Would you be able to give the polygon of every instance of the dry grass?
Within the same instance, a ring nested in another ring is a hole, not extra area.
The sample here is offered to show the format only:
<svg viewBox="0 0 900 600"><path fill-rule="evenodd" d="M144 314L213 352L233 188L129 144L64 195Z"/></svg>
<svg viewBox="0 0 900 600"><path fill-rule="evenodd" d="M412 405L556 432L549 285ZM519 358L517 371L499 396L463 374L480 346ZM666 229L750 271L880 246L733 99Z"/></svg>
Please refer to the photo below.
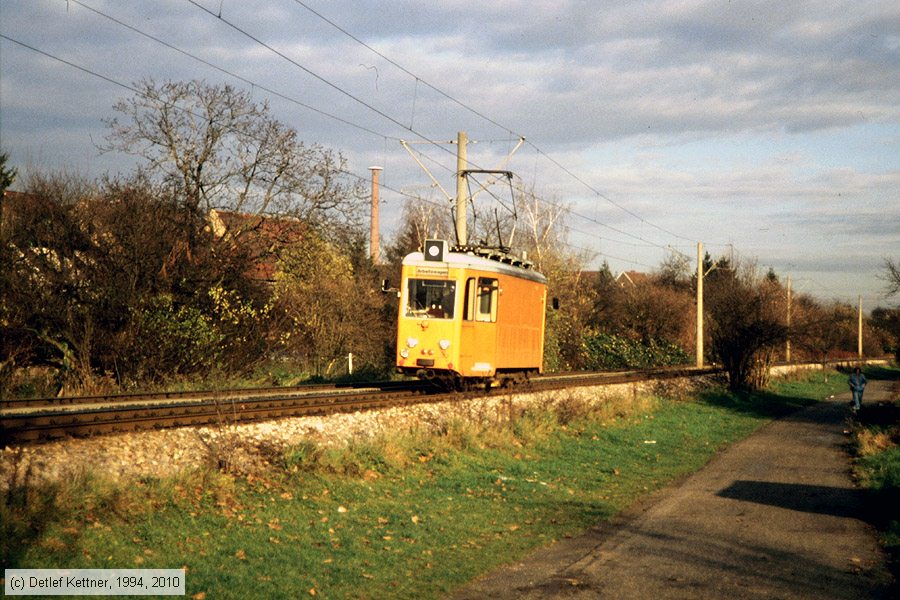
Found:
<svg viewBox="0 0 900 600"><path fill-rule="evenodd" d="M896 437L896 432L866 429L860 429L855 435L858 455L862 457L876 455L897 445L893 438Z"/></svg>
<svg viewBox="0 0 900 600"><path fill-rule="evenodd" d="M465 403L437 412L427 412L418 421L403 428L354 436L343 444L324 445L313 439L304 440L282 450L278 458L272 456L274 449L269 449L263 463L268 466L281 465L289 472L314 472L370 478L400 472L411 464L446 460L457 453L473 450L510 450L514 452L518 449L547 441L563 429L582 429L592 424L608 425L616 421L652 412L660 403L657 397L630 386L624 394L622 390L598 395L568 391L537 395L526 400L511 395L494 398L490 401ZM234 466L248 463L242 457L247 454L261 455L260 450L225 436L221 441L206 442L211 456L210 465L226 473L241 474L245 470Z"/></svg>

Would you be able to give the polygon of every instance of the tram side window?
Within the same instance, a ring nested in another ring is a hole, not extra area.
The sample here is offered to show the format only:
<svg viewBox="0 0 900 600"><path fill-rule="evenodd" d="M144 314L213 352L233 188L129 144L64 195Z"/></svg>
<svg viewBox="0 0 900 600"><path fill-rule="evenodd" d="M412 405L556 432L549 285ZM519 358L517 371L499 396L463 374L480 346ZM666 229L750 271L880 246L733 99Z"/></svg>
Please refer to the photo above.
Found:
<svg viewBox="0 0 900 600"><path fill-rule="evenodd" d="M455 301L455 282L446 280L414 279L408 279L408 295L406 311L406 317L425 318L453 318Z"/></svg>
<svg viewBox="0 0 900 600"><path fill-rule="evenodd" d="M496 322L497 318L497 310L499 283L497 279L489 278L479 278L478 282L476 308L475 313L476 321L485 322Z"/></svg>
<svg viewBox="0 0 900 600"><path fill-rule="evenodd" d="M464 310L463 319L467 321L473 321L475 317L476 295L476 291L477 287L475 278L468 278L465 283L464 300Z"/></svg>

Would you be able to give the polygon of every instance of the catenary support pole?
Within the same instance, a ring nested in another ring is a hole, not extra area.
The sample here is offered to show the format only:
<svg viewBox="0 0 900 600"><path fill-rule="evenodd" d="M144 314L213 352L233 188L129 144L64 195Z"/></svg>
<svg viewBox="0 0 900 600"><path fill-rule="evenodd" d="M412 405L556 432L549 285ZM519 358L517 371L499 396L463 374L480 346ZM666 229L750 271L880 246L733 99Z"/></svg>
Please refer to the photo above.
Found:
<svg viewBox="0 0 900 600"><path fill-rule="evenodd" d="M697 312L696 321L697 325L696 332L696 366L701 369L704 365L704 352L703 291L704 268L703 261L703 246L702 242L697 242Z"/></svg>
<svg viewBox="0 0 900 600"><path fill-rule="evenodd" d="M788 329L785 350L785 362L791 362L791 342L790 338L791 332L791 321L792 297L791 278L787 277L787 286L786 290L787 294L787 305L786 324Z"/></svg>
<svg viewBox="0 0 900 600"><path fill-rule="evenodd" d="M370 254L373 264L377 264L380 258L379 251L380 238L379 213L379 197L380 193L379 186L379 177L380 171L384 169L378 165L369 167L371 174L371 208L370 231Z"/></svg>
<svg viewBox="0 0 900 600"><path fill-rule="evenodd" d="M456 196L456 212L455 219L458 244L461 246L467 245L466 199L466 180L464 172L467 168L467 133L458 131L457 146L457 164L456 181L457 185Z"/></svg>
<svg viewBox="0 0 900 600"><path fill-rule="evenodd" d="M863 306L862 297L860 294L859 298L858 319L858 357L861 358L863 357Z"/></svg>

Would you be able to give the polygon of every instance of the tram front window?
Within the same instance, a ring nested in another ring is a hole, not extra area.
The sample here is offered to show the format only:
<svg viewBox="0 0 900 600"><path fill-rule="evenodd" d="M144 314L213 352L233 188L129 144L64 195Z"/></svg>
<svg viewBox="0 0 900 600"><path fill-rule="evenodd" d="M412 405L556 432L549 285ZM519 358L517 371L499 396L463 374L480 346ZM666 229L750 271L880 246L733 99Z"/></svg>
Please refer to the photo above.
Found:
<svg viewBox="0 0 900 600"><path fill-rule="evenodd" d="M455 295L456 282L446 280L408 279L408 287L406 316L418 318L439 318L452 319L454 315Z"/></svg>

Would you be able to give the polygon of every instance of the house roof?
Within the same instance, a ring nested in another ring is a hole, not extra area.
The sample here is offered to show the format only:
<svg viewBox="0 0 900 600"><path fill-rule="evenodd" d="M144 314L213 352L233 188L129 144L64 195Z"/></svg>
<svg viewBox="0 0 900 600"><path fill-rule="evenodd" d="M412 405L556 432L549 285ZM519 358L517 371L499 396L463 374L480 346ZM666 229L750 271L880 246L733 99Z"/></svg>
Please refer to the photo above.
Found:
<svg viewBox="0 0 900 600"><path fill-rule="evenodd" d="M649 274L632 270L623 272L616 276L615 280L620 286L624 287L629 286L634 287L647 282L651 279Z"/></svg>
<svg viewBox="0 0 900 600"><path fill-rule="evenodd" d="M210 230L219 239L226 238L250 253L251 265L248 276L257 281L274 282L280 252L285 248L304 239L305 225L296 219L225 211L215 209L209 212Z"/></svg>

